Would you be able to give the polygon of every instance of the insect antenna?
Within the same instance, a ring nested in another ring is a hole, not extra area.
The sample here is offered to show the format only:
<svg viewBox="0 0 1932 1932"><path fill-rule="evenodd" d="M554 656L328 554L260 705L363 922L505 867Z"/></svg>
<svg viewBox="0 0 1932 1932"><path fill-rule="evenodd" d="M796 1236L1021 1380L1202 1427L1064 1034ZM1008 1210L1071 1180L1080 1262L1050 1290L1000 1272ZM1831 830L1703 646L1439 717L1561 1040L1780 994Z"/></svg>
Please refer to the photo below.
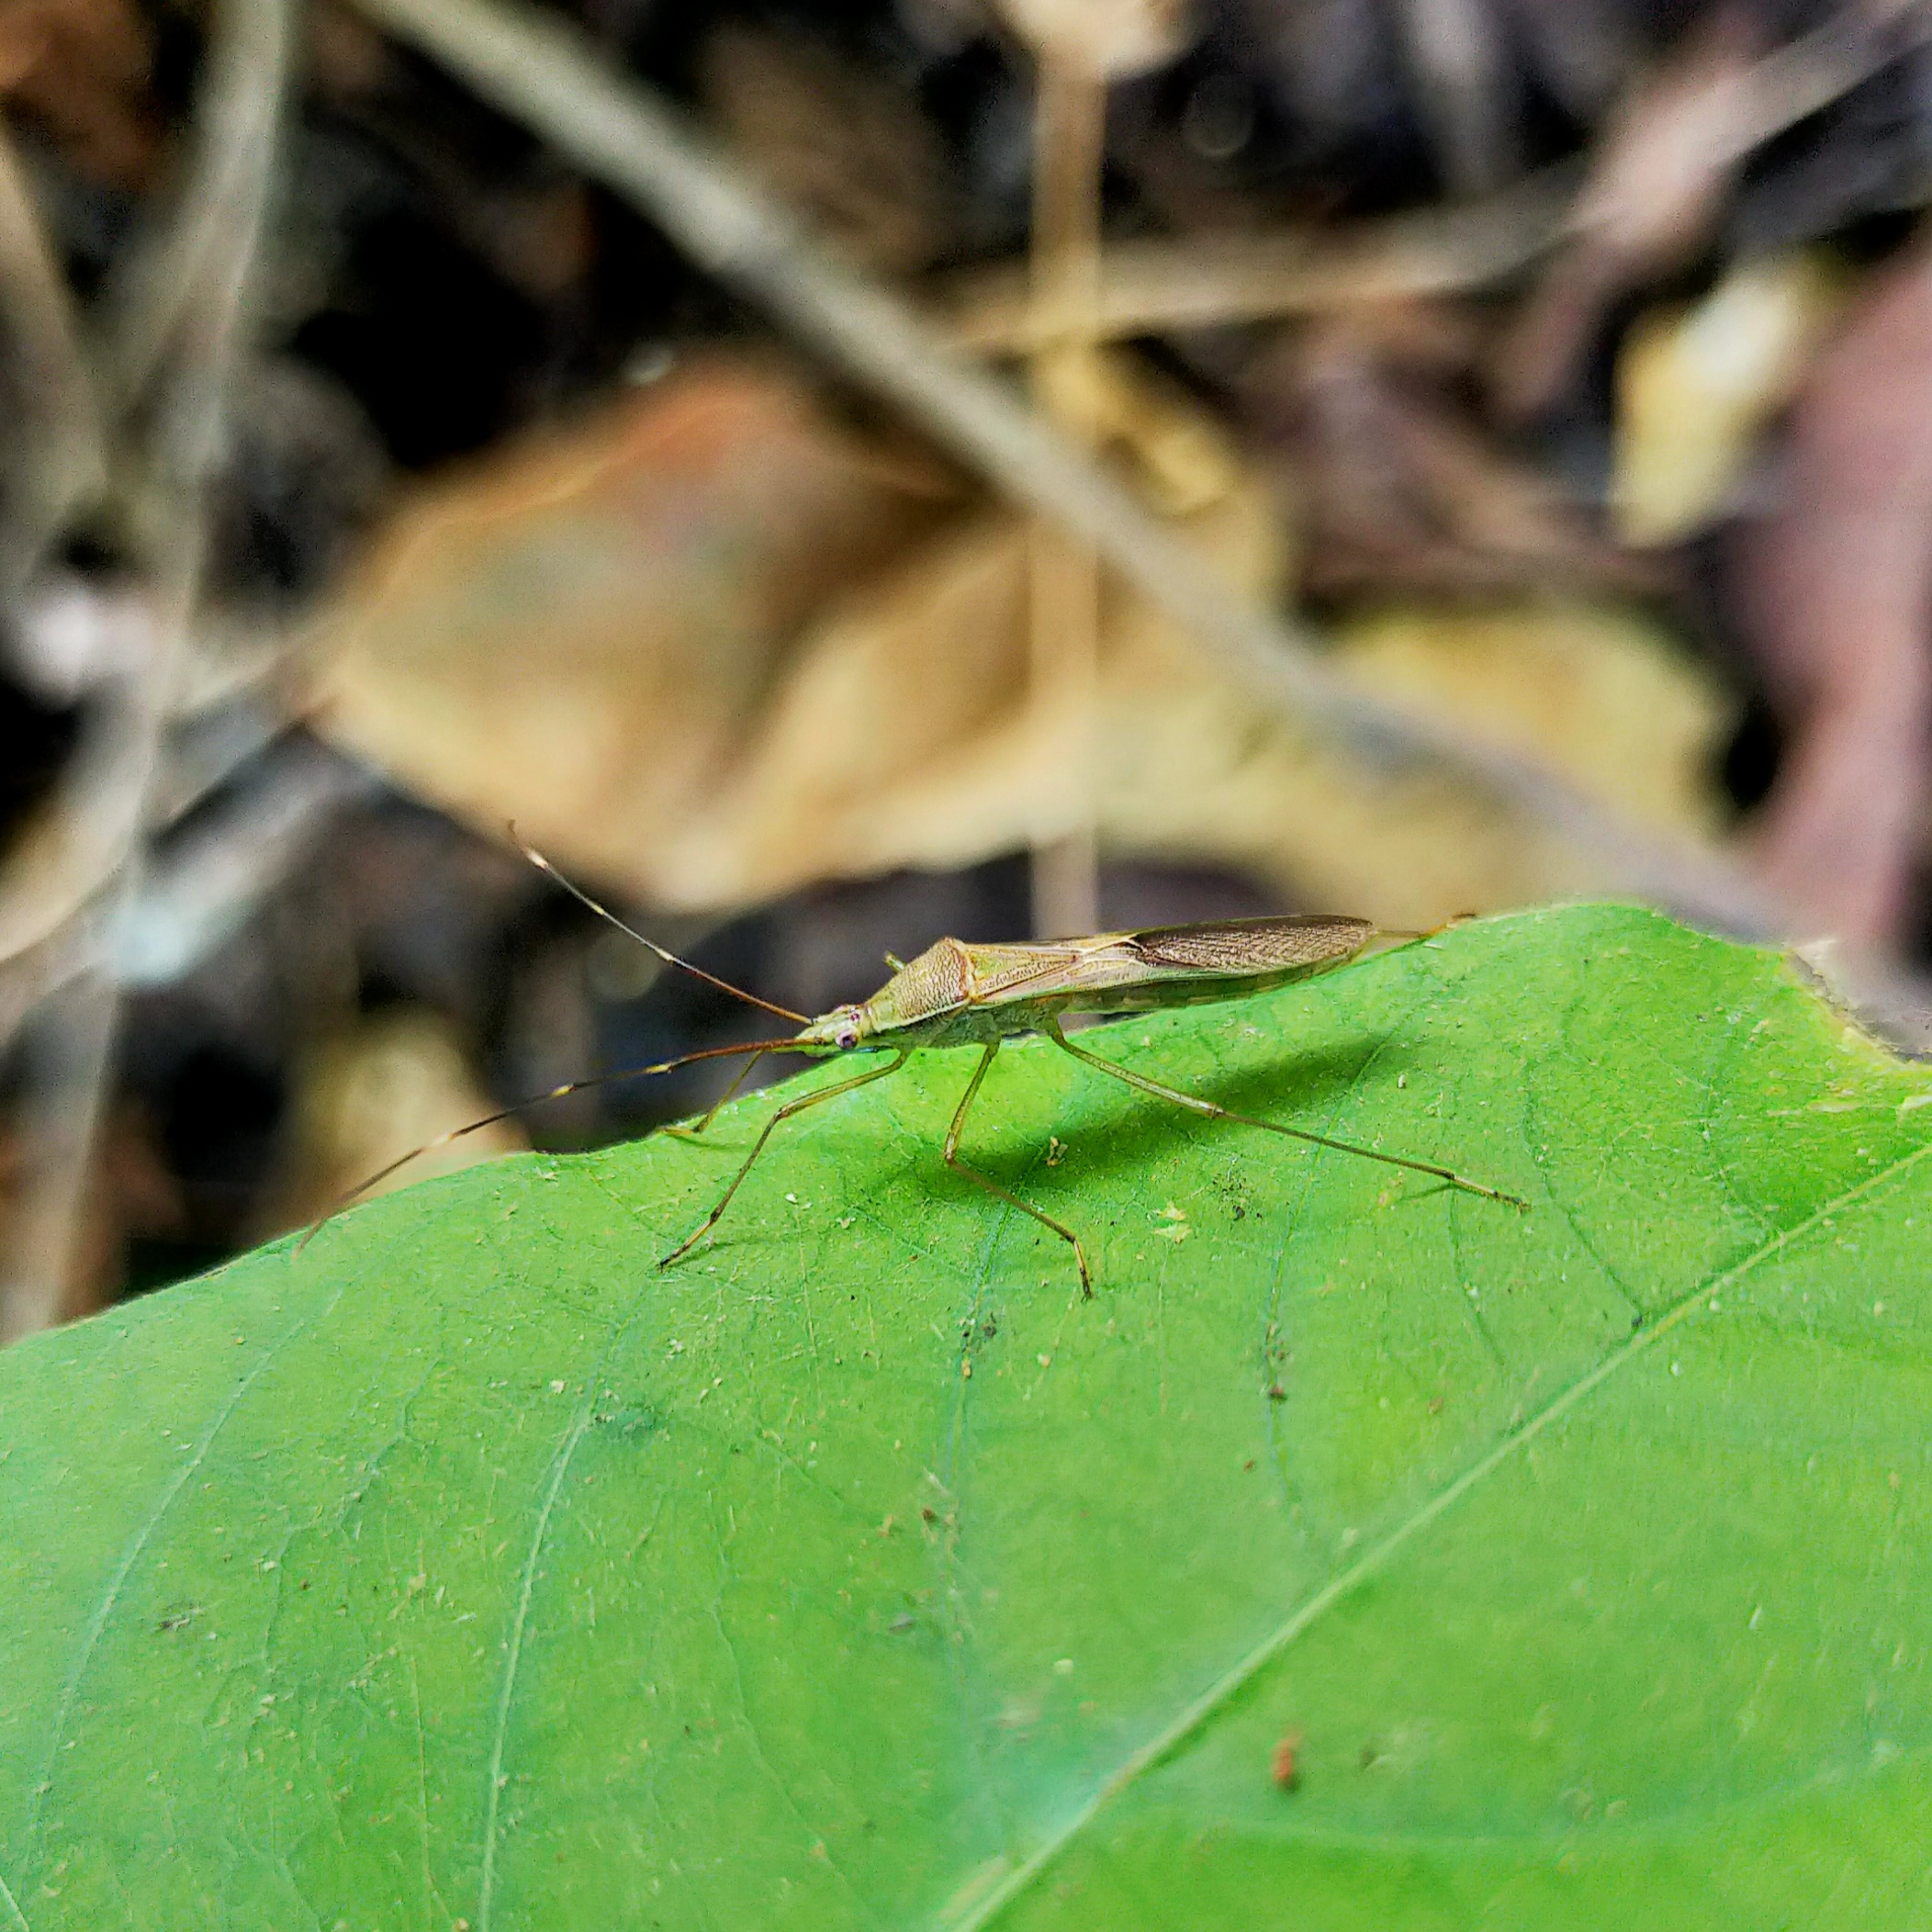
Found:
<svg viewBox="0 0 1932 1932"><path fill-rule="evenodd" d="M629 1080L664 1073L694 1062L739 1054L750 1054L754 1061L764 1053L794 1050L794 1042L788 1038L702 1049L656 1063L619 1070L563 1084L499 1109L433 1138L388 1163L340 1196L305 1230L295 1251L298 1255L327 1223L403 1168L455 1142L551 1101ZM740 1084L735 1080L725 1097ZM706 1117L706 1123L718 1109L714 1106Z"/></svg>
<svg viewBox="0 0 1932 1932"><path fill-rule="evenodd" d="M808 1024L810 1017L771 1003L736 986L666 949L635 929L564 875L546 857L524 841L512 823L509 827L510 836L523 856L585 907L667 963L676 967L747 1004L802 1025Z"/></svg>

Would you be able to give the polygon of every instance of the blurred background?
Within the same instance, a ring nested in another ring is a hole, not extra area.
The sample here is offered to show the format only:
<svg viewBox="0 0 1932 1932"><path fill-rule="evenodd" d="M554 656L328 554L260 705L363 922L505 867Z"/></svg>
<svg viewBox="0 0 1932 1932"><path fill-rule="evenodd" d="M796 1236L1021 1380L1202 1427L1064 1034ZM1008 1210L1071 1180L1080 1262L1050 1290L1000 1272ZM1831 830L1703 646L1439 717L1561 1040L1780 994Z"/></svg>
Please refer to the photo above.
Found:
<svg viewBox="0 0 1932 1932"><path fill-rule="evenodd" d="M1927 555L1932 531L1932 7L1893 0L0 0L0 1338L101 1309L302 1223L410 1145L556 1083L763 1032L769 1019L658 965L518 855L508 822L629 920L724 977L807 1014L875 989L889 949L1305 909L1359 912L1400 927L1587 893L1642 898L1713 929L1795 943L1872 1026L1923 1048L1932 908L1927 811ZM694 1112L729 1075L698 1070L588 1091L471 1137L401 1178L519 1145L590 1146Z"/></svg>

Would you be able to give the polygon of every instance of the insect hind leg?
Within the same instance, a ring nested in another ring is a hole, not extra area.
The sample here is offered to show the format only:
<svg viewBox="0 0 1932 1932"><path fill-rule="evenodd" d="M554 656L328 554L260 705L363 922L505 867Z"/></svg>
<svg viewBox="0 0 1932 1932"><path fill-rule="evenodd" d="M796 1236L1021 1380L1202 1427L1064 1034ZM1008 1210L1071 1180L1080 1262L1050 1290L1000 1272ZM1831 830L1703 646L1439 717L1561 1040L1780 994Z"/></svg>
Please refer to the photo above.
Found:
<svg viewBox="0 0 1932 1932"><path fill-rule="evenodd" d="M1473 1180L1445 1166L1397 1155L1242 1113L1165 1085L1073 1045L1050 1016L1042 1028L1053 1042L1077 1060L1143 1093L1164 1099L1201 1116L1253 1127L1335 1151L1346 1152L1442 1180L1454 1188L1509 1205L1527 1214L1530 1203L1522 1197Z"/></svg>
<svg viewBox="0 0 1932 1932"><path fill-rule="evenodd" d="M987 1045L955 1112L942 1148L942 1158L950 1170L1036 1220L1072 1245L1084 1298L1092 1298L1091 1275L1081 1240L1072 1230L1044 1213L958 1157L958 1148L967 1113L997 1051L1000 1041L996 1039Z"/></svg>

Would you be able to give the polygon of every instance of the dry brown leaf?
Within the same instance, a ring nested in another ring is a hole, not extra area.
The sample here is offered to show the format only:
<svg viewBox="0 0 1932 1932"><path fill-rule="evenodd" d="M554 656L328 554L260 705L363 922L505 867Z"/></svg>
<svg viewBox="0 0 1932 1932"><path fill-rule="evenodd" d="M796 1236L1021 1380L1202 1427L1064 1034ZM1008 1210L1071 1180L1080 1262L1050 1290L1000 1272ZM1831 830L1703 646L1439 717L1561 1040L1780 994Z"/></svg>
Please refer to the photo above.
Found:
<svg viewBox="0 0 1932 1932"><path fill-rule="evenodd" d="M1730 511L1766 425L1791 399L1838 301L1837 279L1818 257L1796 253L1733 270L1698 304L1663 309L1642 318L1626 335L1618 355L1616 453L1612 500L1618 531L1628 544L1651 545L1679 542Z"/></svg>
<svg viewBox="0 0 1932 1932"><path fill-rule="evenodd" d="M776 374L715 364L621 399L578 428L534 440L422 491L392 520L340 602L319 623L316 724L330 736L496 836L513 815L530 837L606 878L635 876L717 784L781 668L797 626L831 591L889 559L952 500L949 481L910 460L888 458L836 428L792 384Z"/></svg>
<svg viewBox="0 0 1932 1932"><path fill-rule="evenodd" d="M904 865L947 867L1061 836L1079 822L1084 803L1062 754L1066 721L1040 710L1027 689L1027 534L1020 520L996 511L946 534L814 625L713 811L665 851L650 895L685 904L709 890L738 904L774 896L836 868L860 875ZM1466 907L1510 904L1552 888L1552 859L1493 808L1443 788L1393 788L1256 710L1163 618L1109 583L1103 606L1100 833L1113 851L1235 865L1271 879L1286 894L1364 907L1393 924L1426 924ZM1344 639L1342 655L1371 690L1469 719L1473 733L1548 759L1580 783L1680 833L1707 830L1714 814L1708 764L1724 707L1703 680L1638 621L1569 604L1484 614L1367 621ZM1285 566L1280 513L1267 487L1222 444L1222 487L1179 522L1252 594L1275 595ZM1123 362L1114 357L1113 444L1130 444L1137 421L1165 424L1175 399L1160 395L1140 419L1124 407Z"/></svg>
<svg viewBox="0 0 1932 1932"><path fill-rule="evenodd" d="M1797 407L1779 509L1740 537L1735 581L1742 617L1790 739L1777 781L1754 826L1753 840L1766 881L1803 924L1858 945L1896 942L1924 831L1932 689L1926 641L1932 615L1932 248L1922 242L1876 279L1815 365Z"/></svg>
<svg viewBox="0 0 1932 1932"><path fill-rule="evenodd" d="M1463 725L1468 736L1541 760L1634 822L1680 836L1714 833L1723 811L1713 778L1713 763L1735 720L1735 704L1704 670L1653 623L1627 608L1553 599L1477 611L1393 609L1355 618L1343 626L1340 647L1352 674L1367 688Z"/></svg>
<svg viewBox="0 0 1932 1932"><path fill-rule="evenodd" d="M150 95L152 33L137 10L118 0L7 0L0 8L0 97L43 127L82 173L115 185L137 190L146 184L158 149L160 124Z"/></svg>
<svg viewBox="0 0 1932 1932"><path fill-rule="evenodd" d="M628 759L600 751L595 784L498 751L488 769L472 761L454 797L433 764L391 760L399 776L485 825L543 820L556 857L666 910L718 911L761 902L824 879L960 865L1064 835L1087 810L1066 754L1071 724L1029 686L1027 522L1008 511L982 511L956 520L853 588L836 590L786 646L771 642L757 696L722 704L705 686L702 654L665 612L637 635L637 654L587 660L550 695L552 733L595 738L604 714L626 720ZM1115 853L1229 864L1275 882L1279 892L1410 926L1588 885L1511 814L1444 781L1397 784L1309 740L1218 671L1170 622L1109 580L1103 598L1098 728L1102 841ZM1469 718L1472 731L1540 756L1580 783L1681 831L1703 830L1712 814L1701 776L1720 706L1645 625L1631 618L1555 602L1489 614L1368 620L1344 638L1340 656L1376 691ZM1143 436L1171 495L1184 479L1188 513L1174 520L1252 595L1276 596L1287 567L1284 520L1269 482L1197 412L1185 437L1174 426L1184 402L1115 359L1093 398L1111 455L1144 488ZM425 670L409 684L363 667L364 705L379 693L414 719L443 705ZM385 650L413 650L415 628L391 620L379 635ZM473 713L475 666L460 667L456 705ZM431 632L458 634L449 615L418 612ZM519 704L533 706L540 672L525 671ZM541 631L503 634L539 653Z"/></svg>
<svg viewBox="0 0 1932 1932"><path fill-rule="evenodd" d="M1480 797L1444 781L1393 782L1254 713L1241 693L1187 675L1191 653L1149 613L1142 613L1137 675L1114 716L1136 723L1116 738L1140 759L1116 765L1102 822L1106 837L1125 849L1238 864L1302 904L1355 907L1390 926L1430 927L1466 910L1493 910L1600 884L1574 869L1575 859ZM1612 611L1553 601L1477 613L1415 610L1348 626L1337 656L1367 691L1466 723L1471 736L1536 758L1582 789L1679 834L1696 836L1715 817L1708 749L1722 727L1723 700L1642 620Z"/></svg>
<svg viewBox="0 0 1932 1932"><path fill-rule="evenodd" d="M1018 521L994 514L945 537L817 627L702 834L668 848L650 891L677 904L709 887L742 903L775 895L822 874L830 853L842 871L952 866L1065 833L1084 808L1061 754L1063 722L1029 705L1025 686L1026 536ZM1106 601L1100 692L1100 836L1112 852L1234 866L1267 879L1294 899L1358 908L1393 925L1417 926L1579 884L1493 806L1445 786L1392 786L1255 708L1159 615L1111 587ZM1680 834L1708 830L1715 815L1710 754L1725 721L1722 699L1643 622L1615 612L1555 604L1479 614L1415 612L1365 622L1345 635L1340 657L1368 690L1467 721L1473 736L1541 758L1595 794ZM1264 492L1246 478L1239 490L1185 526L1252 590L1263 592L1281 565L1275 511Z"/></svg>

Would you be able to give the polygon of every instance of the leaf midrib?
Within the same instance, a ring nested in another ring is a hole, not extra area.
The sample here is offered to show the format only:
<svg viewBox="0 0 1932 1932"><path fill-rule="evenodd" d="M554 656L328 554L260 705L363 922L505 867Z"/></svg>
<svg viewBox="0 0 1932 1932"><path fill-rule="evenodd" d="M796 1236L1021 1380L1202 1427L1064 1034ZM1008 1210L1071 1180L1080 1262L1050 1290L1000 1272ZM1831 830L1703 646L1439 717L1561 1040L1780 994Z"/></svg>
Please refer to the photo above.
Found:
<svg viewBox="0 0 1932 1932"><path fill-rule="evenodd" d="M1806 1235L1932 1154L1932 1142L1908 1152L1824 1203L1790 1228L1779 1230L1733 1264L1708 1275L1539 1410L1503 1435L1488 1451L1419 1505L1410 1515L1294 1611L1151 1738L1131 1751L1057 1832L960 1917L938 1920L947 1932L981 1932L1058 1859L1104 1809L1144 1774L1157 1768L1293 1642L1505 1463L1645 1352L1688 1320L1699 1307Z"/></svg>

